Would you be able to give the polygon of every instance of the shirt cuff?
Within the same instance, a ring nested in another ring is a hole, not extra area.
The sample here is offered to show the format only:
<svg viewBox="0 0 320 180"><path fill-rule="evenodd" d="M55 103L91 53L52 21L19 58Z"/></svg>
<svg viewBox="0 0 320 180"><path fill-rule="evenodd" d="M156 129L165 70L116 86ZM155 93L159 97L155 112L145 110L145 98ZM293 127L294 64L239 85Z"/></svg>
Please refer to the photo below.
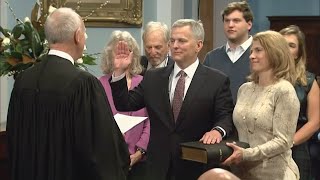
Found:
<svg viewBox="0 0 320 180"><path fill-rule="evenodd" d="M218 126L215 127L211 130L214 130L216 128L220 129L223 133L222 137L223 139L226 135L226 132L222 127Z"/></svg>
<svg viewBox="0 0 320 180"><path fill-rule="evenodd" d="M116 82L122 79L123 78L124 78L126 73L124 73L116 77L114 74L115 73L112 73L112 77L111 82Z"/></svg>

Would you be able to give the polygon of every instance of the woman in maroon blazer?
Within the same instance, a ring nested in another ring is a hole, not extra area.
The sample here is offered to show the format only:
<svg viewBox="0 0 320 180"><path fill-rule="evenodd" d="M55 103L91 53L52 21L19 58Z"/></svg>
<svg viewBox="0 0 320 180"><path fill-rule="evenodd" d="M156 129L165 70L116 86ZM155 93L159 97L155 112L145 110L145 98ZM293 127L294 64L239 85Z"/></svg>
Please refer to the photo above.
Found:
<svg viewBox="0 0 320 180"><path fill-rule="evenodd" d="M127 42L130 49L133 55L133 59L131 64L127 67L126 71L127 77L128 90L130 90L137 86L143 78L140 74L142 70L142 66L140 64L140 51L138 45L136 41L129 32L125 31L119 31L117 30L112 33L109 41L104 49L101 65L102 70L105 75L100 78L100 82L101 82L104 88L109 102L114 115L118 113L131 116L141 116L145 117L148 116L146 108L141 109L137 111L122 112L118 112L115 107L110 86L109 81L115 68L114 63L114 51L118 42L123 41ZM129 149L131 162L130 165L132 167L129 173L129 179L135 179L134 176L138 179L142 176L144 168L144 161L143 163L145 153L146 153L149 140L150 129L150 125L149 118L134 127L125 133L124 137Z"/></svg>

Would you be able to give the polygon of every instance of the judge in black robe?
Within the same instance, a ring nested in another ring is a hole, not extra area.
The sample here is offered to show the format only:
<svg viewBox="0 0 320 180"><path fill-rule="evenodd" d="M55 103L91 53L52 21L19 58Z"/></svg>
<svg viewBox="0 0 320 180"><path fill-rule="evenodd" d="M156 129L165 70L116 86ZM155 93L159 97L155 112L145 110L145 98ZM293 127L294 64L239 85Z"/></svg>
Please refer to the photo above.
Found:
<svg viewBox="0 0 320 180"><path fill-rule="evenodd" d="M114 119L103 88L98 79L92 75L84 71L77 69L73 64L72 59L78 58L81 55L72 57L57 48L55 52L50 50L49 55L43 58L41 62L21 73L17 76L11 96L8 112L7 127L9 160L12 180L109 180L120 180L125 179L129 168L129 156L126 144L122 135Z"/></svg>

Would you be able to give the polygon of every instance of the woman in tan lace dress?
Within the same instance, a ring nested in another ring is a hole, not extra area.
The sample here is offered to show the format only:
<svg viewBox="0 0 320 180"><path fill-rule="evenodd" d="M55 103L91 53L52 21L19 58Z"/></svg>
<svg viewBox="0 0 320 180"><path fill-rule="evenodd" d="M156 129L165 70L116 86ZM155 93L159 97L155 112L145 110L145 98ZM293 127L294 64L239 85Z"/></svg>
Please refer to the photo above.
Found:
<svg viewBox="0 0 320 180"><path fill-rule="evenodd" d="M292 158L291 152L291 148L293 144L293 138L296 128L297 120L299 112L299 102L293 86L296 80L294 69L294 62L290 54L288 45L282 35L277 32L271 31L267 31L256 34L253 38L253 43L251 49L250 62L252 74L249 77L250 82L243 84L238 91L238 97L233 114L233 119L239 135L239 140L250 144L250 148L243 149L233 144L227 144L234 149L234 153L223 163L226 165L230 165L234 173L242 179L249 180L253 179L262 180L292 180L299 179L299 173L298 168Z"/></svg>

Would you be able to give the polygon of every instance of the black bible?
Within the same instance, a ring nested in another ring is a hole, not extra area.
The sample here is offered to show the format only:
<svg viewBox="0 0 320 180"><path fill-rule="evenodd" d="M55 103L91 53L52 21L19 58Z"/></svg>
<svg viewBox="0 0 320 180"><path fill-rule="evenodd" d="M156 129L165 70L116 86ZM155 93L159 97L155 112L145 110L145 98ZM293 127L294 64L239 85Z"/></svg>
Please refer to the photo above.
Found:
<svg viewBox="0 0 320 180"><path fill-rule="evenodd" d="M222 162L228 158L233 152L232 148L226 145L226 142L231 142L229 143L235 142L237 146L239 146L243 148L249 148L249 144L244 142L223 140L219 143L213 144L202 144L204 143L198 141L188 142L182 143L180 144L182 153L181 158L185 160L195 161L198 162L206 164L218 164Z"/></svg>

